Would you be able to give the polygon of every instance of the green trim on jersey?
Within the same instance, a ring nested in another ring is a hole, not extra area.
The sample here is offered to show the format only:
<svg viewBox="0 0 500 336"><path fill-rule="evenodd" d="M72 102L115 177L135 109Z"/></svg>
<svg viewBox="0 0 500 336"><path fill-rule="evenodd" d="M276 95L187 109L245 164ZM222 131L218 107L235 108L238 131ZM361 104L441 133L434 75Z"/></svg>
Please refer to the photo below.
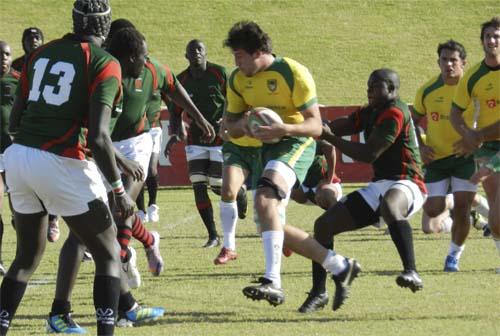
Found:
<svg viewBox="0 0 500 336"><path fill-rule="evenodd" d="M228 84L232 91L238 96L243 98L236 88L235 88L234 84L234 80L237 73L241 71L239 69L235 69L231 74L229 78ZM232 112L228 111L228 113L239 113L237 112Z"/></svg>
<svg viewBox="0 0 500 336"><path fill-rule="evenodd" d="M441 75L439 75L436 81L425 89L422 95L422 104L425 104L423 103L427 95L440 88L445 84L443 80ZM419 114L421 114L420 112Z"/></svg>
<svg viewBox="0 0 500 336"><path fill-rule="evenodd" d="M488 74L491 70L491 69L486 66L486 65L483 60L483 62L481 62L480 66L476 71L475 73L471 75L469 80L467 83L467 88L469 96L472 96L472 91L476 83L484 76Z"/></svg>
<svg viewBox="0 0 500 336"><path fill-rule="evenodd" d="M290 92L293 92L295 81L290 65L286 61L284 58L280 57L276 57L274 61L269 68L268 68L264 71L275 71L279 73L285 80L290 90Z"/></svg>

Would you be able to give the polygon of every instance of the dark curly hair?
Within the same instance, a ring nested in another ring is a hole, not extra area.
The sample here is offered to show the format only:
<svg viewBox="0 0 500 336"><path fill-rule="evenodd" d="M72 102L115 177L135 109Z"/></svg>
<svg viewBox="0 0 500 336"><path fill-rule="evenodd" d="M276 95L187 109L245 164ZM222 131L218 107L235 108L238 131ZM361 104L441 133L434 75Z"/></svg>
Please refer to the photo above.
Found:
<svg viewBox="0 0 500 336"><path fill-rule="evenodd" d="M118 59L121 59L128 56L134 56L139 54L144 51L144 36L140 32L133 28L129 27L130 28L124 28L117 31L109 42L107 50L109 53Z"/></svg>
<svg viewBox="0 0 500 336"><path fill-rule="evenodd" d="M496 16L491 19L491 20L484 22L481 26L481 33L480 37L481 41L483 41L485 32L486 29L491 27L497 29L499 29L500 27L500 16Z"/></svg>
<svg viewBox="0 0 500 336"><path fill-rule="evenodd" d="M91 35L106 38L109 32L111 21L111 9L108 0L75 0L72 14L73 18L73 29L75 34L80 35Z"/></svg>
<svg viewBox="0 0 500 336"><path fill-rule="evenodd" d="M223 45L232 49L242 49L251 54L258 51L268 53L272 53L272 39L261 29L257 23L250 21L240 21L233 25L233 26L228 33L227 39L224 41Z"/></svg>
<svg viewBox="0 0 500 336"><path fill-rule="evenodd" d="M465 60L467 56L466 50L462 44L454 40L450 39L444 43L439 44L437 50L438 56L440 56L442 50L445 49L458 52L459 53L459 57L463 60Z"/></svg>

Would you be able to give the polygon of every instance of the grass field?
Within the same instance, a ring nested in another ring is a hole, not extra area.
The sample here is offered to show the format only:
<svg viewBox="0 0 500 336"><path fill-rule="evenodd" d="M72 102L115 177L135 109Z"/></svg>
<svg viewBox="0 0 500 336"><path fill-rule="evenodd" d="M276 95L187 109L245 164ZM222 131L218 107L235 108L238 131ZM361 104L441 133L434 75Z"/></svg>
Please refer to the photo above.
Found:
<svg viewBox="0 0 500 336"><path fill-rule="evenodd" d="M254 302L242 296L241 289L264 271L261 240L256 236L252 216L238 223L237 240L239 260L225 266L214 266L212 262L219 249L201 249L207 235L195 208L191 189L177 189L160 191L161 223L148 224L149 228L161 232L161 250L166 262L166 269L162 276L155 278L149 274L144 254L138 243L133 242L138 252L139 267L143 276L143 285L133 293L143 304L164 306L167 310L166 316L154 324L130 329L117 329L117 335L358 335L482 335L500 335L498 303L500 298L499 276L494 273L494 267L498 266L498 258L491 239L483 238L479 231L472 229L461 263L462 272L455 274L442 273L443 262L449 243L449 235L423 235L419 229L420 213L412 221L418 269L424 281L424 290L415 294L397 287L394 280L401 267L397 253L388 235L383 235L383 231L371 227L360 231L341 235L336 240L336 248L340 253L357 258L363 266L363 273L353 286L352 296L341 310L334 313L329 307L317 314L305 315L296 312L310 287L310 262L297 255L284 259L282 271L287 300L283 305L275 308L263 302ZM47 245L46 254L27 292L11 328L11 335L37 335L44 331L44 320L49 311L53 295L58 254L67 229L62 225L64 232L59 242ZM95 333L91 292L93 275L93 263L83 263L73 298L73 308L77 321ZM310 231L315 218L321 213L319 208L299 205L291 202L288 213L289 222ZM5 233L4 260L7 265L11 262L15 249L14 231L8 226ZM343 192L353 191L354 186L348 186ZM333 293L333 283L328 283L330 293Z"/></svg>
<svg viewBox="0 0 500 336"><path fill-rule="evenodd" d="M283 283L288 301L278 308L244 299L240 290L263 271L263 253L251 217L239 223L237 237L239 260L227 266L215 267L212 262L218 251L201 249L206 237L189 189L170 189L159 192L162 222L149 226L162 234L161 248L167 268L161 277L153 278L147 271L144 254L136 243L144 285L133 293L144 304L165 306L167 315L155 324L138 328L117 330L118 335L343 335L482 335L499 335L500 276L493 274L498 265L498 256L491 241L473 229L461 262L462 271L457 274L442 273L443 261L448 249L449 235L424 236L419 229L420 213L412 220L418 268L424 281L424 291L415 294L397 287L394 280L400 269L399 258L389 237L374 228L342 235L335 242L339 253L357 258L363 266L362 276L354 283L352 297L340 311L333 313L329 308L314 315L303 315L296 312L310 286L310 262L296 255L283 261ZM231 52L221 47L227 31L234 22L243 19L255 20L271 35L277 54L291 57L306 65L315 77L320 101L327 105L358 105L366 100L366 81L373 68L385 66L395 68L402 76L402 99L412 103L417 88L437 71L435 51L438 43L453 38L463 43L469 52L469 66L483 57L479 41L480 24L500 13L498 0L376 0L372 1L356 0L218 0L172 1L150 0L111 0L114 18L127 17L146 35L150 52L177 73L185 68L184 49L189 39L200 38L207 44L210 60L232 69ZM16 57L22 53L20 42L22 30L30 26L39 26L49 41L71 30L71 0L3 0L0 12L0 39L10 43ZM44 321L49 311L53 295L58 255L62 240L54 244L48 244L44 260L34 276L11 328L10 335L37 335L44 333ZM74 319L95 333L92 298L93 263L83 263L73 298ZM290 204L288 214L289 222L310 231L321 209ZM15 233L8 224L5 231L3 260L8 267L15 252ZM8 223L9 211L4 205L4 219ZM215 212L218 218L218 205L214 202ZM67 231L63 224L63 238Z"/></svg>

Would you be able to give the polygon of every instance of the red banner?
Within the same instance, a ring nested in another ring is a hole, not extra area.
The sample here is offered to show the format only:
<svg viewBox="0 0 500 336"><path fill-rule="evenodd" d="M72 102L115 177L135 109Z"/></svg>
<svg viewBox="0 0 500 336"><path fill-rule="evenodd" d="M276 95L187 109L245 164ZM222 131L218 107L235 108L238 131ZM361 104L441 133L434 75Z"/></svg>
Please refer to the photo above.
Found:
<svg viewBox="0 0 500 336"><path fill-rule="evenodd" d="M188 173L184 144L181 143L174 145L170 156L167 159L163 154L164 148L170 137L168 133L169 116L168 111L164 110L161 116L161 122L163 130L162 148L161 148L158 172L160 177L160 185L165 186L177 186L190 184ZM370 165L365 163L355 162L350 158L337 151L337 161L336 172L343 182L366 182L370 180L373 173ZM359 107L357 106L329 106L320 108L323 120L332 120L336 118L348 115ZM343 137L347 140L358 141L364 142L362 134L358 135Z"/></svg>

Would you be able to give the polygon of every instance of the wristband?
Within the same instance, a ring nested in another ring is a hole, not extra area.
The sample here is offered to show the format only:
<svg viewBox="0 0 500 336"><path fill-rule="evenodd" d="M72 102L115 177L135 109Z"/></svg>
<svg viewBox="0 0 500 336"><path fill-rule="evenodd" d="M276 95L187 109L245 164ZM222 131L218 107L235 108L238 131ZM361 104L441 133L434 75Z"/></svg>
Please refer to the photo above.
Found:
<svg viewBox="0 0 500 336"><path fill-rule="evenodd" d="M113 192L114 194L121 195L125 193L125 191L122 180L120 179L116 181L111 183L111 188L112 186Z"/></svg>

